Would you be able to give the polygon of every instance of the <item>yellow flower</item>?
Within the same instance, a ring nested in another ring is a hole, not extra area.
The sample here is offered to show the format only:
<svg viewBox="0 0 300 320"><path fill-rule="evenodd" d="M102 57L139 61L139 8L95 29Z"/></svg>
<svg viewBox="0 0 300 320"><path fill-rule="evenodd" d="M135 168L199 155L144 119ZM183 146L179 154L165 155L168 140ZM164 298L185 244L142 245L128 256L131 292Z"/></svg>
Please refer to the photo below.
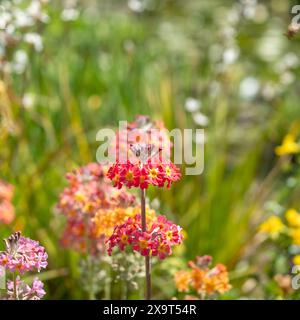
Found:
<svg viewBox="0 0 300 320"><path fill-rule="evenodd" d="M300 245L300 228L292 228L289 233L292 239L294 245Z"/></svg>
<svg viewBox="0 0 300 320"><path fill-rule="evenodd" d="M268 234L273 237L277 237L284 229L284 227L285 227L280 218L274 215L270 217L264 222L259 226L259 232L267 233Z"/></svg>
<svg viewBox="0 0 300 320"><path fill-rule="evenodd" d="M285 216L288 223L291 227L293 227L300 228L300 214L294 209L290 209L286 212Z"/></svg>
<svg viewBox="0 0 300 320"><path fill-rule="evenodd" d="M127 207L125 208L121 207L117 207L113 209L100 209L92 220L94 224L95 228L95 234L100 237L102 235L109 237L113 232L114 228L117 224L121 224L125 222L125 220L136 215L140 213L140 207L138 206L136 207ZM146 207L146 211L147 221L150 222L156 217L156 212L150 208Z"/></svg>
<svg viewBox="0 0 300 320"><path fill-rule="evenodd" d="M300 265L300 255L296 255L295 257L294 255L293 261L294 265Z"/></svg>
<svg viewBox="0 0 300 320"><path fill-rule="evenodd" d="M276 147L275 150L276 155L281 156L288 154L294 154L300 152L300 146L299 144L295 142L295 136L292 134L287 134L284 138L282 143L281 145Z"/></svg>

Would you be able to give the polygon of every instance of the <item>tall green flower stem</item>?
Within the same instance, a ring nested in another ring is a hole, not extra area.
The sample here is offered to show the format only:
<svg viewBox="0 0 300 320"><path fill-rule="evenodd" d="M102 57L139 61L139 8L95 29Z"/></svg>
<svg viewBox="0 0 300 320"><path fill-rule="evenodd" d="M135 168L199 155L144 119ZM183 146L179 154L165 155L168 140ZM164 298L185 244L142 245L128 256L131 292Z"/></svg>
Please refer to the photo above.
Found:
<svg viewBox="0 0 300 320"><path fill-rule="evenodd" d="M95 295L93 285L93 280L94 282L93 275L93 262L90 256L91 249L91 245L89 237L89 222L87 214L85 217L85 227L86 247L86 258L88 278L88 283L89 289L88 296L89 300L95 300Z"/></svg>
<svg viewBox="0 0 300 320"><path fill-rule="evenodd" d="M14 300L18 300L19 299L18 296L17 287L16 278L16 274L17 273L13 272L13 296Z"/></svg>
<svg viewBox="0 0 300 320"><path fill-rule="evenodd" d="M150 258L149 256L145 256L145 272L146 276L145 283L145 298L146 300L150 300L151 298L151 267ZM142 229L144 233L147 229L146 218L146 194L145 189L141 189L141 211Z"/></svg>

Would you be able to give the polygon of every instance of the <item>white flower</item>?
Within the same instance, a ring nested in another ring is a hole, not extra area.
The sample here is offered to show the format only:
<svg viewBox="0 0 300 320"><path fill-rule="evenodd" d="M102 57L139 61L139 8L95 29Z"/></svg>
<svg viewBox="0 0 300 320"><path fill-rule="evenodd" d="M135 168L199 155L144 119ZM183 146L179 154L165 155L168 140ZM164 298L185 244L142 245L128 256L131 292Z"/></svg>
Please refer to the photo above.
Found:
<svg viewBox="0 0 300 320"><path fill-rule="evenodd" d="M143 1L137 0L128 0L128 5L129 9L130 9L135 12L140 12L144 11L145 8L142 2Z"/></svg>
<svg viewBox="0 0 300 320"><path fill-rule="evenodd" d="M190 97L186 99L185 104L185 109L189 112L194 112L198 110L201 106L201 101L197 99Z"/></svg>
<svg viewBox="0 0 300 320"><path fill-rule="evenodd" d="M30 109L34 106L35 100L35 95L32 93L25 93L23 97L22 101L24 108L29 109Z"/></svg>
<svg viewBox="0 0 300 320"><path fill-rule="evenodd" d="M41 3L39 1L35 0L34 1L33 0L27 9L27 13L30 15L35 17L40 15L41 11Z"/></svg>
<svg viewBox="0 0 300 320"><path fill-rule="evenodd" d="M294 68L299 66L299 59L298 55L297 55L293 52L289 52L282 58L284 65L288 68Z"/></svg>
<svg viewBox="0 0 300 320"><path fill-rule="evenodd" d="M42 7L40 1L36 0L33 0L29 6L26 11L27 11L28 15L44 23L47 23L49 20L49 16L45 13L42 11Z"/></svg>
<svg viewBox="0 0 300 320"><path fill-rule="evenodd" d="M233 47L225 50L223 54L223 60L226 65L234 63L237 59L239 55L239 49L234 47Z"/></svg>
<svg viewBox="0 0 300 320"><path fill-rule="evenodd" d="M288 85L294 82L295 78L294 74L288 71L287 71L283 73L280 78L281 83L285 85Z"/></svg>
<svg viewBox="0 0 300 320"><path fill-rule="evenodd" d="M6 11L5 10L5 9L0 6L0 30L1 30L5 29L7 25L11 22L12 18L12 17L11 13L10 13Z"/></svg>
<svg viewBox="0 0 300 320"><path fill-rule="evenodd" d="M239 91L241 97L248 99L250 99L257 95L258 92L260 88L260 86L259 82L256 78L252 77L246 77L245 80L244 78L240 84Z"/></svg>
<svg viewBox="0 0 300 320"><path fill-rule="evenodd" d="M77 9L73 8L67 8L63 10L61 14L61 19L64 21L74 21L78 19L79 15L79 11Z"/></svg>
<svg viewBox="0 0 300 320"><path fill-rule="evenodd" d="M14 22L16 26L17 27L22 28L29 27L34 25L34 21L31 16L30 16L23 11L18 9L14 11Z"/></svg>
<svg viewBox="0 0 300 320"><path fill-rule="evenodd" d="M245 17L249 19L253 19L255 16L257 1L255 0L243 0L241 2L243 6L243 13Z"/></svg>
<svg viewBox="0 0 300 320"><path fill-rule="evenodd" d="M10 24L8 25L7 26L5 30L5 33L8 35L13 35L16 29L15 26L16 25Z"/></svg>
<svg viewBox="0 0 300 320"><path fill-rule="evenodd" d="M40 35L36 33L26 33L24 37L25 42L26 42L32 45L35 49L35 50L39 52L42 51L43 47L43 44L42 39Z"/></svg>
<svg viewBox="0 0 300 320"><path fill-rule="evenodd" d="M276 88L274 84L272 83L267 83L263 86L262 91L262 96L267 100L271 100L275 97L277 89Z"/></svg>
<svg viewBox="0 0 300 320"><path fill-rule="evenodd" d="M17 74L21 74L24 72L28 62L28 58L27 53L23 50L19 50L15 52L14 59L12 66L13 71L17 73Z"/></svg>
<svg viewBox="0 0 300 320"><path fill-rule="evenodd" d="M275 27L274 28L270 29L265 32L264 36L260 38L257 46L256 49L261 58L266 61L274 61L279 59L282 57L282 53L284 44L284 37L276 37L273 35L279 33L282 31L278 29L280 28Z"/></svg>
<svg viewBox="0 0 300 320"><path fill-rule="evenodd" d="M207 126L209 122L209 121L208 117L201 113L202 112L198 112L194 114L193 113L193 118L195 123L200 126Z"/></svg>

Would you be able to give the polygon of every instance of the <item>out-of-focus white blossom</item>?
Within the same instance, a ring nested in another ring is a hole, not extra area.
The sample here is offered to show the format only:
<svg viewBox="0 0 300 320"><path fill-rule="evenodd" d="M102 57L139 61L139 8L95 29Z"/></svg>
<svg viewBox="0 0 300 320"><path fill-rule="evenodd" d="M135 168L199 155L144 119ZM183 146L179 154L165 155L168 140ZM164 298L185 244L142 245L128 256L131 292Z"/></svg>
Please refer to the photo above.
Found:
<svg viewBox="0 0 300 320"><path fill-rule="evenodd" d="M0 69L7 73L12 72L19 74L24 72L27 65L27 59L26 48L22 45L25 43L31 45L39 53L43 48L43 43L41 35L38 33L40 29L40 24L48 22L49 18L43 7L49 0L33 0L29 1L21 0L5 0L1 2L0 19L0 50L1 62ZM18 50L21 46L25 50Z"/></svg>
<svg viewBox="0 0 300 320"><path fill-rule="evenodd" d="M15 52L14 58L12 66L14 72L18 74L22 74L25 70L28 62L28 58L27 53L23 50L19 50Z"/></svg>
<svg viewBox="0 0 300 320"><path fill-rule="evenodd" d="M245 77L240 84L239 90L240 96L246 99L251 99L255 97L258 93L260 89L260 84L258 80L256 78L252 77Z"/></svg>
<svg viewBox="0 0 300 320"><path fill-rule="evenodd" d="M268 19L269 15L268 9L267 8L264 4L260 3L259 5L258 3L255 9L255 14L254 19L253 17L254 22L259 23L263 23Z"/></svg>
<svg viewBox="0 0 300 320"><path fill-rule="evenodd" d="M280 74L288 69L290 69L295 68L299 66L299 60L298 55L292 52L289 52L281 58L275 66L275 67Z"/></svg>
<svg viewBox="0 0 300 320"><path fill-rule="evenodd" d="M239 49L235 47L233 47L225 50L223 54L223 62L228 65L229 64L231 64L235 62L239 56Z"/></svg>
<svg viewBox="0 0 300 320"><path fill-rule="evenodd" d="M67 8L63 10L61 14L61 19L64 21L73 21L77 20L79 16L79 12L78 9L74 8Z"/></svg>
<svg viewBox="0 0 300 320"><path fill-rule="evenodd" d="M17 28L23 28L30 27L34 25L34 19L24 11L20 9L16 9L13 13L14 19L14 23Z"/></svg>
<svg viewBox="0 0 300 320"><path fill-rule="evenodd" d="M40 35L36 33L26 33L24 37L25 42L32 45L35 49L35 50L39 52L42 51L43 47L43 44L42 39Z"/></svg>
<svg viewBox="0 0 300 320"><path fill-rule="evenodd" d="M206 117L203 113L199 112L198 112L193 114L193 118L195 123L200 126L207 126L209 122L209 120L207 116Z"/></svg>
<svg viewBox="0 0 300 320"><path fill-rule="evenodd" d="M12 15L8 12L3 9L5 8L0 7L0 30L4 30L7 26L11 20L12 19Z"/></svg>
<svg viewBox="0 0 300 320"><path fill-rule="evenodd" d="M284 43L284 37L278 37L273 35L280 34L282 30L279 30L273 27L273 29L270 28L270 29L265 32L264 36L260 39L257 47L257 51L260 56L263 60L272 62L278 59L282 54Z"/></svg>
<svg viewBox="0 0 300 320"><path fill-rule="evenodd" d="M128 5L129 9L135 12L143 12L145 9L144 3L140 0L128 0Z"/></svg>
<svg viewBox="0 0 300 320"><path fill-rule="evenodd" d="M280 81L283 85L288 85L294 82L295 78L294 74L292 72L286 71L285 72L281 74Z"/></svg>
<svg viewBox="0 0 300 320"><path fill-rule="evenodd" d="M256 11L257 1L255 0L241 0L240 3L241 1L243 16L248 19L254 19Z"/></svg>
<svg viewBox="0 0 300 320"><path fill-rule="evenodd" d="M35 102L35 99L36 97L34 93L25 93L22 99L22 104L25 109L30 109L34 106Z"/></svg>
<svg viewBox="0 0 300 320"><path fill-rule="evenodd" d="M78 7L78 1L76 0L65 0L63 1L63 5L64 9L62 11L60 16L62 20L67 22L70 21L76 21L79 17L80 13Z"/></svg>
<svg viewBox="0 0 300 320"><path fill-rule="evenodd" d="M33 0L29 6L26 11L28 15L34 18L35 20L40 21L44 23L46 23L49 21L49 17L42 9L42 2L38 0Z"/></svg>
<svg viewBox="0 0 300 320"><path fill-rule="evenodd" d="M185 102L185 109L189 112L194 112L200 109L201 105L201 101L192 97L188 97Z"/></svg>
<svg viewBox="0 0 300 320"><path fill-rule="evenodd" d="M275 85L276 84L270 83L266 83L262 88L262 97L267 100L272 100L275 96L276 95L278 90L277 89Z"/></svg>

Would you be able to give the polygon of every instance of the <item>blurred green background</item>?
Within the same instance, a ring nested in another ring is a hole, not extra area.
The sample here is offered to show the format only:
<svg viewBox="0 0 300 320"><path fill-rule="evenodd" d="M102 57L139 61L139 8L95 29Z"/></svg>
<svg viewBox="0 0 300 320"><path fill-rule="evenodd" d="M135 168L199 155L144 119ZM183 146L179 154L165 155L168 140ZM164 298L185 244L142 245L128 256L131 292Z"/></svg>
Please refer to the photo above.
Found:
<svg viewBox="0 0 300 320"><path fill-rule="evenodd" d="M186 176L170 190L150 190L148 195L151 200L159 198L160 210L182 226L186 232L185 246L178 261L164 262L166 266L173 263L182 266L197 255L211 254L216 262L224 262L234 274L238 286L243 275L257 271L251 264L251 250L255 244L254 237L257 225L263 220L267 212L279 206L299 205L299 170L275 156L274 150L295 121L300 120L299 97L299 39L288 40L284 35L291 20L291 6L298 1L145 0L117 1L52 1L44 6L50 20L37 28L43 40L43 50L38 53L22 44L13 50L22 49L27 53L28 61L24 72L7 74L0 80L6 83L9 99L1 99L0 162L1 178L15 185L16 227L22 228L24 234L40 241L49 253L49 272L44 275L47 280L48 299L77 299L85 297L78 287L77 254L61 248L58 242L63 223L55 209L59 194L66 184L64 174L79 165L94 161L97 149L96 132L103 127L117 126L119 120L132 121L136 114L146 114L155 119L162 119L168 128L205 128L205 166L203 174L198 176ZM163 277L154 284L157 297L169 297L175 292L171 277ZM6 226L0 226L1 238L7 236L11 230ZM244 271L239 276L238 268L242 262Z"/></svg>

